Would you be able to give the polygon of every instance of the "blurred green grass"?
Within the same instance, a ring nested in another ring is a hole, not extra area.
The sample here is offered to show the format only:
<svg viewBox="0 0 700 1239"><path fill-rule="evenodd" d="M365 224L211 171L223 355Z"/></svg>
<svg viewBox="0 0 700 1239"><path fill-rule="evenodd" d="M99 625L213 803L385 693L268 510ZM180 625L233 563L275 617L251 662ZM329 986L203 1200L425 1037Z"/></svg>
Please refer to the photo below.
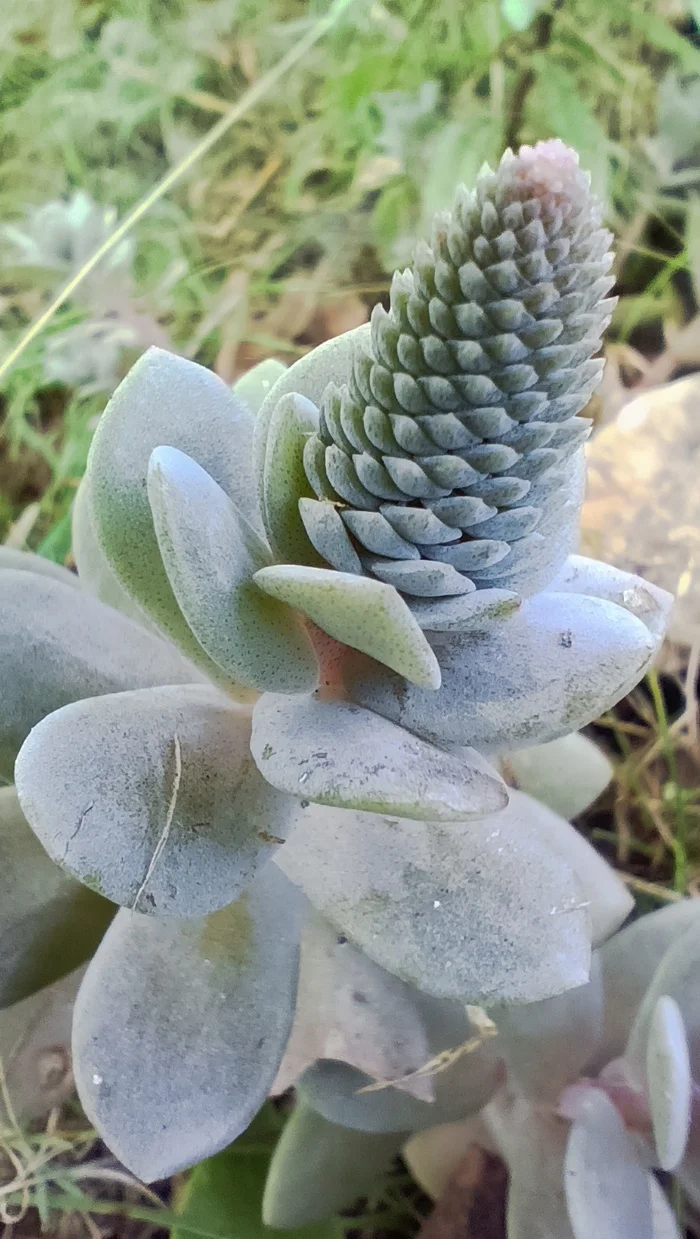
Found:
<svg viewBox="0 0 700 1239"><path fill-rule="evenodd" d="M20 357L0 396L0 534L62 560L69 550L68 510L99 410L129 364L150 342L172 347L232 378L267 352L290 361L307 347L361 320L438 208L449 205L457 180L471 181L484 160L495 160L506 145L557 135L576 146L607 206L608 221L620 240L618 274L624 295L615 321L618 336L635 342L641 330L653 343L665 319L682 320L695 310L692 276L700 269L697 105L700 97L700 40L689 2L561 0L354 0L339 25L159 203ZM317 0L31 0L0 10L0 357L11 349L27 326L109 230L328 7Z"/></svg>

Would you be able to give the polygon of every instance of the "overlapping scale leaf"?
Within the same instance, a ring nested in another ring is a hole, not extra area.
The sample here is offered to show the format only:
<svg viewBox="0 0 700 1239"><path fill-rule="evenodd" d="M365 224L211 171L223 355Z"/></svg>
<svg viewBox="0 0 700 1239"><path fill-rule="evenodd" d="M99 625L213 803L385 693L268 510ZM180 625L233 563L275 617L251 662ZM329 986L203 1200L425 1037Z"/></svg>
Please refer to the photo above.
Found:
<svg viewBox="0 0 700 1239"><path fill-rule="evenodd" d="M592 1090L569 1134L564 1165L564 1180L568 1210L574 1239L655 1239L651 1196L647 1173L617 1110L602 1090Z"/></svg>
<svg viewBox="0 0 700 1239"><path fill-rule="evenodd" d="M74 1067L79 1094L86 1113L119 1159L140 1178L147 1181L164 1178L222 1149L244 1131L260 1108L278 1070L293 1017L296 990L301 909L298 894L271 864L237 902L203 920L165 921L121 909L87 971L76 1004L73 1038Z"/></svg>
<svg viewBox="0 0 700 1239"><path fill-rule="evenodd" d="M82 881L123 906L160 916L200 916L227 905L241 893L284 839L295 808L295 802L266 783L249 755L250 709L232 703L210 686L171 687L104 696L75 703L51 714L30 734L17 762L17 787L26 817L51 857Z"/></svg>
<svg viewBox="0 0 700 1239"><path fill-rule="evenodd" d="M581 733L574 733L546 743L511 752L501 758L500 767L508 783L532 796L566 819L574 818L595 801L609 783L613 772L611 763L599 747Z"/></svg>
<svg viewBox="0 0 700 1239"><path fill-rule="evenodd" d="M590 197L589 178L578 170L576 155L559 142L544 142L504 156L496 172L482 172L473 193L460 188L453 211L436 216L430 243L418 245L412 269L394 275L388 311L374 307L369 338L358 338L350 370L338 371L322 392L318 432L309 439L304 456L306 475L318 499L304 514L305 529L322 557L336 569L346 560L348 539L365 572L390 582L409 597L450 598L478 588L514 584L527 595L553 575L572 546L553 536L543 538L528 566L532 532L559 519L569 499L589 424L577 417L600 377L602 362L593 359L611 312L609 235L601 226L601 207ZM336 504L340 518L331 538L322 509Z"/></svg>
<svg viewBox="0 0 700 1239"><path fill-rule="evenodd" d="M13 787L0 788L0 936L3 945L0 960L0 1008L16 1003L74 970L93 954L115 910L112 905L79 883L52 862L26 822Z"/></svg>
<svg viewBox="0 0 700 1239"><path fill-rule="evenodd" d="M586 982L590 963L590 928L582 889L569 864L538 835L525 797L498 814L458 827L311 805L276 859L286 874L303 889L317 910L381 966L429 994L485 1004L537 1001Z"/></svg>
<svg viewBox="0 0 700 1239"><path fill-rule="evenodd" d="M507 805L508 795L500 776L475 750L462 748L453 753L429 744L376 714L345 701L320 701L313 697L292 698L266 693L254 706L251 751L264 778L281 791L322 804L426 820L458 822L497 811Z"/></svg>
<svg viewBox="0 0 700 1239"><path fill-rule="evenodd" d="M170 645L102 603L53 578L22 570L0 570L0 677L3 683L0 704L0 776L12 781L15 756L32 728L51 712L82 698L164 684L173 685L201 681L201 674Z"/></svg>

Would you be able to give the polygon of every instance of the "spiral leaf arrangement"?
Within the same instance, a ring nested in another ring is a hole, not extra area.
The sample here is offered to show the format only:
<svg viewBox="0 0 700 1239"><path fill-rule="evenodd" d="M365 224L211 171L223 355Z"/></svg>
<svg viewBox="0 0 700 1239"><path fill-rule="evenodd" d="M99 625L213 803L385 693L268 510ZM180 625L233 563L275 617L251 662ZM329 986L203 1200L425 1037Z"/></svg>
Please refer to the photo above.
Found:
<svg viewBox="0 0 700 1239"><path fill-rule="evenodd" d="M579 170L575 153L556 140L504 154L496 172L484 169L473 192L459 188L453 211L437 215L430 244L418 244L412 268L393 276L389 312L376 305L371 321L371 349L357 349L347 385L328 384L321 403L319 430L307 441L303 466L317 499L303 498L299 507L308 536L321 556L338 570L372 575L409 596L434 598L472 593L477 588L520 585L520 569L536 564L546 546L540 527L559 513L570 493L570 461L589 433L590 421L578 417L600 377L603 361L594 358L612 311L610 234L601 227L601 206L590 197L590 177Z"/></svg>

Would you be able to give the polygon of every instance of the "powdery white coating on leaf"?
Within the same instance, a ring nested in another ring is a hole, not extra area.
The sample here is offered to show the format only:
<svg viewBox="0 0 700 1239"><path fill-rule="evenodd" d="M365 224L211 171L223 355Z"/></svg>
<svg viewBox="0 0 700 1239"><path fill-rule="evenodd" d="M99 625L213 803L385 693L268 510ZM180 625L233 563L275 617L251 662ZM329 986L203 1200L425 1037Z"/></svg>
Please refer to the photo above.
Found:
<svg viewBox="0 0 700 1239"><path fill-rule="evenodd" d="M291 698L266 693L254 706L251 752L264 778L281 791L322 804L379 813L387 812L425 821L458 822L497 811L507 805L508 793L498 773L474 750L460 749L451 753L427 743L366 709L341 701L318 701L313 697Z"/></svg>
<svg viewBox="0 0 700 1239"><path fill-rule="evenodd" d="M95 532L91 511L91 502L89 494L89 478L84 475L78 487L72 509L72 551L78 571L80 586L99 600L147 628L153 628L144 612L120 584L101 548Z"/></svg>
<svg viewBox="0 0 700 1239"><path fill-rule="evenodd" d="M508 1068L509 1078L522 1094L534 1102L555 1104L566 1085L575 1080L597 1049L602 1029L603 1011L603 996L598 953L593 954L589 983L544 1001L518 1006L501 1006L488 1011L498 1030L498 1049Z"/></svg>
<svg viewBox="0 0 700 1239"><path fill-rule="evenodd" d="M314 495L312 489L306 478L303 465L303 452L306 441L317 425L317 408L303 396L291 394L281 398L271 417L268 429L262 491L262 516L273 553L277 559L286 562L299 562L320 565L324 562L310 543L300 515L298 502L301 497Z"/></svg>
<svg viewBox="0 0 700 1239"><path fill-rule="evenodd" d="M293 1085L298 1076L317 1059L338 1059L378 1080L393 1080L416 1071L430 1059L425 1023L415 1001L415 991L379 966L317 915L312 915L302 937L299 985L294 1026L273 1091L280 1094ZM433 1076L416 1075L398 1087L423 1101L431 1101L434 1095Z"/></svg>
<svg viewBox="0 0 700 1239"><path fill-rule="evenodd" d="M406 684L383 669L359 659L349 660L345 678L350 698L426 738L469 745L488 752L543 743L584 726L613 705L639 681L653 659L659 643L641 621L615 604L595 598L546 592L524 602L518 612L478 633L431 635L442 678L440 692L428 693L416 685Z"/></svg>
<svg viewBox="0 0 700 1239"><path fill-rule="evenodd" d="M550 592L573 593L605 599L622 607L641 620L657 640L661 641L665 635L669 625L674 599L669 592L632 573L622 571L601 561L578 555L571 555L549 587Z"/></svg>
<svg viewBox="0 0 700 1239"><path fill-rule="evenodd" d="M256 572L254 580L265 592L300 610L328 634L344 644L368 654L424 689L434 690L440 686L440 672L435 654L404 601L393 587L371 579L334 571L299 565L276 565Z"/></svg>
<svg viewBox="0 0 700 1239"><path fill-rule="evenodd" d="M0 775L11 781L15 756L32 728L51 712L81 698L158 685L201 681L201 674L170 645L92 597L86 596L57 580L26 571L0 570L0 679L3 683L0 704Z"/></svg>
<svg viewBox="0 0 700 1239"><path fill-rule="evenodd" d="M581 1113L571 1128L565 1156L564 1177L567 1205L575 1239L654 1239L653 1215L647 1175L615 1106L601 1090L591 1090Z"/></svg>
<svg viewBox="0 0 700 1239"><path fill-rule="evenodd" d="M592 942L596 947L617 930L634 908L634 901L627 887L612 868L580 832L564 819L523 792L511 791L511 803L516 802L528 817L542 844L551 848L570 865L580 884L589 914Z"/></svg>
<svg viewBox="0 0 700 1239"><path fill-rule="evenodd" d="M532 796L566 819L574 818L595 801L609 783L613 773L612 764L598 746L578 732L543 744L508 753L501 759L500 768L508 783Z"/></svg>
<svg viewBox="0 0 700 1239"><path fill-rule="evenodd" d="M26 822L13 787L0 788L0 936L3 946L0 962L0 1008L16 1003L57 980L81 964L94 952L114 912L113 906L77 882L52 862Z"/></svg>
<svg viewBox="0 0 700 1239"><path fill-rule="evenodd" d="M58 580L67 585L79 588L79 583L76 575L60 565L40 555L1 545L0 550L0 570L11 569L30 572Z"/></svg>
<svg viewBox="0 0 700 1239"><path fill-rule="evenodd" d="M411 612L423 630L438 632L458 631L463 632L480 631L495 622L512 614L520 604L520 595L508 590L496 589L483 589L471 594L463 594L450 599L430 600L412 599L410 603Z"/></svg>
<svg viewBox="0 0 700 1239"><path fill-rule="evenodd" d="M254 366L239 378L233 385L233 394L240 401L255 415L259 410L275 383L286 371L286 366L276 359L270 358L262 361Z"/></svg>
<svg viewBox="0 0 700 1239"><path fill-rule="evenodd" d="M499 1002L532 1002L587 982L590 956L588 915L579 884L567 863L539 838L529 807L518 801L494 816L451 827L312 805L276 860L326 918L383 967L427 993L487 1006Z"/></svg>
<svg viewBox="0 0 700 1239"><path fill-rule="evenodd" d="M196 462L177 449L161 447L152 452L148 473L148 491L156 533L166 572L180 608L202 648L230 679L251 689L291 693L308 691L316 686L318 669L311 641L298 615L281 603L263 594L252 581L255 571L271 562L267 547L224 492Z"/></svg>
<svg viewBox="0 0 700 1239"><path fill-rule="evenodd" d="M654 1239L683 1239L673 1210L663 1190L654 1175L650 1173L647 1178L651 1199Z"/></svg>
<svg viewBox="0 0 700 1239"><path fill-rule="evenodd" d="M656 1148L661 1168L667 1171L675 1170L684 1155L690 1127L693 1084L685 1026L677 1003L666 995L658 999L650 1022L647 1046L646 1073Z"/></svg>
<svg viewBox="0 0 700 1239"><path fill-rule="evenodd" d="M292 1022L296 989L301 909L297 895L274 866L268 866L247 892L235 903L203 920L165 921L121 909L89 967L76 1002L73 1037L74 1068L79 1095L87 1115L120 1161L145 1182L165 1178L223 1148L244 1131L260 1108L277 1071Z"/></svg>
<svg viewBox="0 0 700 1239"><path fill-rule="evenodd" d="M328 1122L299 1099L279 1138L271 1161L262 1204L262 1218L264 1226L282 1229L304 1227L348 1209L369 1192L373 1185L387 1173L402 1144L403 1134L377 1134L354 1131Z"/></svg>
<svg viewBox="0 0 700 1239"><path fill-rule="evenodd" d="M294 363L277 379L261 405L256 418L253 445L253 468L261 512L263 508L263 489L264 469L268 432L272 415L281 397L288 394L298 393L318 406L328 382L344 382L351 372L353 355L356 345L368 340L370 335L370 324L365 324L321 344Z"/></svg>
<svg viewBox="0 0 700 1239"><path fill-rule="evenodd" d="M566 1124L545 1109L534 1107L525 1099L512 1096L504 1089L485 1110L483 1117L492 1139L508 1166L510 1174L507 1208L507 1239L573 1239L564 1192L563 1163L568 1129Z"/></svg>
<svg viewBox="0 0 700 1239"><path fill-rule="evenodd" d="M212 674L216 674L187 625L177 605L161 560L146 490L146 474L152 449L162 445L176 447L191 456L209 473L253 525L261 532L251 468L253 418L221 379L203 367L153 347L142 356L113 395L99 423L91 447L87 469L91 515L98 542L120 584L147 613L156 625L181 647L186 654Z"/></svg>
<svg viewBox="0 0 700 1239"><path fill-rule="evenodd" d="M677 1015L685 1028L692 1077L700 1076L700 940L700 921L696 921L671 944L659 963L641 1003L631 1030L624 1054L626 1067L637 1084L643 1087L648 1083L647 1073L649 1044L660 998L671 999L677 1006Z"/></svg>
<svg viewBox="0 0 700 1239"><path fill-rule="evenodd" d="M700 925L700 898L689 898L674 903L639 918L607 941L600 950L605 997L603 1038L593 1066L597 1071L623 1053L638 1009L662 959L671 946L691 928Z"/></svg>
<svg viewBox="0 0 700 1239"><path fill-rule="evenodd" d="M296 802L271 788L259 773L249 752L250 710L233 704L211 687L188 686L139 691L77 702L50 716L31 733L17 761L17 786L23 809L35 833L56 862L118 904L160 916L200 917L229 903L240 894L286 835Z"/></svg>

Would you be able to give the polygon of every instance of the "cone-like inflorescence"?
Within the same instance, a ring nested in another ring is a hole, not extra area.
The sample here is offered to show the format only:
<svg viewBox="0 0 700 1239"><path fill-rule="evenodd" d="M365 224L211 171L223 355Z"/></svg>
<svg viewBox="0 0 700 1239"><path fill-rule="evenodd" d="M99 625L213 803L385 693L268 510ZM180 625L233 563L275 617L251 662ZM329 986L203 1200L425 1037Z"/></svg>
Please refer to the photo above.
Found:
<svg viewBox="0 0 700 1239"><path fill-rule="evenodd" d="M536 556L542 540L537 527L555 525L573 475L567 463L586 438L591 424L578 416L600 378L603 362L594 358L611 313L610 234L600 227L602 211L573 152L557 139L504 154L497 171L483 171L473 192L460 188L453 211L437 215L430 244L417 247L412 269L394 275L389 312L377 305L371 319L371 351L358 350L347 386L328 385L322 401L319 431L307 441L304 460L307 477L318 499L301 499L300 510L308 535L323 558L340 571L368 573L413 597L456 596L484 587L507 586L530 555Z"/></svg>

